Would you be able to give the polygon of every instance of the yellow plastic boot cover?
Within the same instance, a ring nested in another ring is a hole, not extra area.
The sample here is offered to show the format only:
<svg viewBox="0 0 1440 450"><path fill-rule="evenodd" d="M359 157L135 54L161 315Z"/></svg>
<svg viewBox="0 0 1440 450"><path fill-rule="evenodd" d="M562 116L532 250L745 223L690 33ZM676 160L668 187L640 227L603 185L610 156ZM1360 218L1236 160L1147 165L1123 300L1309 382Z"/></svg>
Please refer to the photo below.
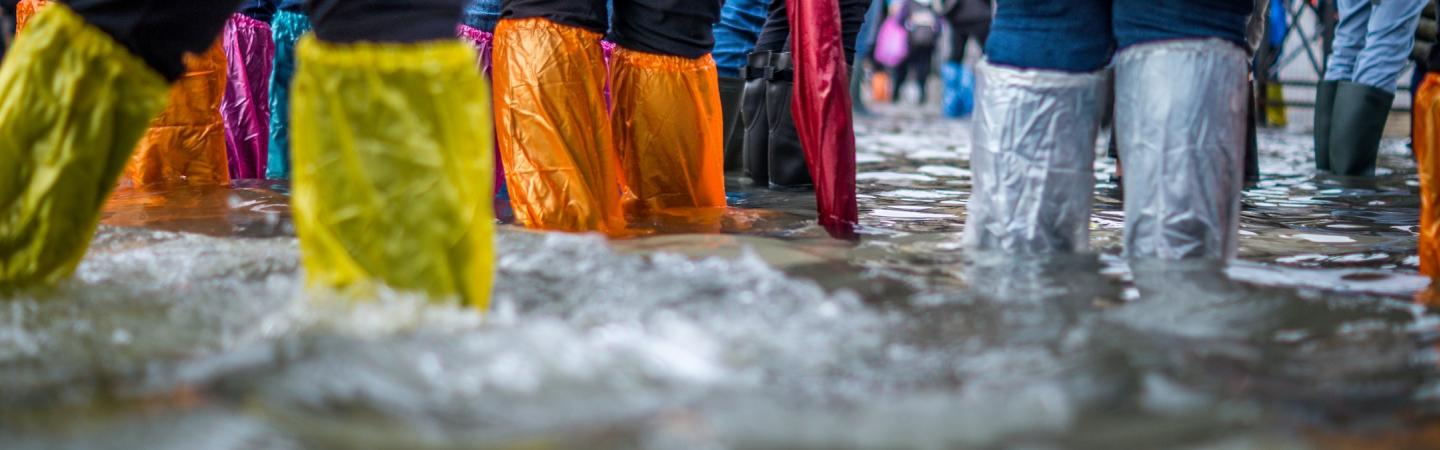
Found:
<svg viewBox="0 0 1440 450"><path fill-rule="evenodd" d="M506 20L497 25L493 55L493 80L496 92L497 134L513 208L517 219L529 227L555 230L618 233L626 226L620 209L617 164L603 92L608 77L597 33L538 19Z"/></svg>
<svg viewBox="0 0 1440 450"><path fill-rule="evenodd" d="M65 5L56 4L39 13L29 24L30 29L16 41L0 71L0 173L0 287L18 287L55 282L68 276L82 259L98 222L99 212L147 124L164 107L166 82L160 75L103 32L87 24Z"/></svg>
<svg viewBox="0 0 1440 450"><path fill-rule="evenodd" d="M434 300L455 299L483 310L488 304L493 273L492 140L488 127L475 125L490 122L489 92L475 66L476 52L458 40L420 44L330 44L306 36L299 45L292 97L293 208L308 285L338 289L357 296L369 296L380 282L396 290L425 292Z"/></svg>
<svg viewBox="0 0 1440 450"><path fill-rule="evenodd" d="M138 147L126 171L127 180L136 185L183 182L194 185L212 185L229 183L226 141L220 106L226 87L227 62L218 34L216 43L202 55L185 55L186 73L171 87L169 104L153 122Z"/></svg>
<svg viewBox="0 0 1440 450"><path fill-rule="evenodd" d="M712 208L725 206L723 159L723 121L715 63L709 55L693 59L652 54L621 48L614 53L614 134L620 158L623 188L622 201L626 212L631 214L670 208Z"/></svg>
<svg viewBox="0 0 1440 450"><path fill-rule="evenodd" d="M1440 150L1440 74L1428 73L1416 94L1413 115L1413 146L1416 158L1421 191L1420 233L1418 247L1421 272L1433 278L1440 278L1440 177L1440 159L1436 153Z"/></svg>

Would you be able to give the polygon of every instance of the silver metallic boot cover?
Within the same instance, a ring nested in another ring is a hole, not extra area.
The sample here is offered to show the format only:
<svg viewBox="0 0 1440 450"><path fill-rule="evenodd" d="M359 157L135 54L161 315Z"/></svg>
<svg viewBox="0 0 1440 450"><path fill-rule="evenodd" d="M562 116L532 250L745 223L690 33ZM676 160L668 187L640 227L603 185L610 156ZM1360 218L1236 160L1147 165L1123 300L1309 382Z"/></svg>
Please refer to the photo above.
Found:
<svg viewBox="0 0 1440 450"><path fill-rule="evenodd" d="M1038 254L1088 251L1089 222L1093 198L1096 140L1108 86L1108 71L1076 73L995 66L983 61L977 67L976 105L973 116L971 160L972 184L964 242L968 248L1022 254Z"/></svg>
<svg viewBox="0 0 1440 450"><path fill-rule="evenodd" d="M1133 258L1183 259L1188 258L1229 259L1235 255L1243 175L1247 110L1247 57L1245 51L1231 43L1216 39L1157 42L1133 46L1117 54L1114 66L1116 87L1116 127L1120 158L1124 168L1124 194L1126 255Z"/></svg>

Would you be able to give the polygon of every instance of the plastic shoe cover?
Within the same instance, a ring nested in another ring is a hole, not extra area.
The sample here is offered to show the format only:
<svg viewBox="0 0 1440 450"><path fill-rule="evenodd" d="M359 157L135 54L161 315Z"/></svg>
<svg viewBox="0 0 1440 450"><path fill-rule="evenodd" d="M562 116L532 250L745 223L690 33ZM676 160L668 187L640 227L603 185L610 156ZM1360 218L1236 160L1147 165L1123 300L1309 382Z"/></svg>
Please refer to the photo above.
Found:
<svg viewBox="0 0 1440 450"><path fill-rule="evenodd" d="M1246 51L1231 43L1219 40L1178 40L1136 45L1121 51L1116 58L1116 125L1119 147L1125 170L1126 253L1131 258L1179 259L1190 258L1228 259L1235 255L1243 175L1248 99Z"/></svg>
<svg viewBox="0 0 1440 450"><path fill-rule="evenodd" d="M968 209L964 241L970 248L1021 254L1071 253L1089 250L1089 222L1093 201L1095 144L1108 91L1108 72L1077 73L1013 68L982 62L976 68L976 104L973 116L971 163L973 189Z"/></svg>
<svg viewBox="0 0 1440 450"><path fill-rule="evenodd" d="M1413 118L1414 133L1413 146L1416 158L1421 191L1420 235L1418 249L1421 272L1433 278L1440 278L1440 157L1436 154L1440 149L1440 73L1427 73L1417 93L1414 105Z"/></svg>
<svg viewBox="0 0 1440 450"><path fill-rule="evenodd" d="M225 125L220 113L220 107L226 87L227 62L219 38L216 43L203 55L185 55L187 71L171 88L169 102L166 108L151 124L125 171L130 182L136 185L170 182L183 182L196 185L224 184L229 182Z"/></svg>
<svg viewBox="0 0 1440 450"><path fill-rule="evenodd" d="M497 118L497 137L506 169L507 185L515 215L520 222L532 228L572 231L620 232L625 227L619 199L618 161L613 145L610 119L602 92L608 78L598 34L581 28L563 26L543 19L505 20L496 27L494 58L495 110Z"/></svg>
<svg viewBox="0 0 1440 450"><path fill-rule="evenodd" d="M694 59L646 53L619 47L615 52L613 77L615 100L613 119L615 141L620 157L622 180L622 202L628 214L672 208L699 208L722 207L726 206L723 166L723 116L719 97L717 68L710 55Z"/></svg>
<svg viewBox="0 0 1440 450"><path fill-rule="evenodd" d="M792 52L795 70L791 109L814 183L820 225L833 237L849 239L855 237L855 228L858 223L858 210L856 190L856 155L852 105L848 90L848 69L842 37L839 2L824 0L787 0L787 16L791 25Z"/></svg>
<svg viewBox="0 0 1440 450"><path fill-rule="evenodd" d="M20 0L16 5L16 22L15 33L17 35L26 28L29 22L43 7L48 6L51 2L48 0Z"/></svg>
<svg viewBox="0 0 1440 450"><path fill-rule="evenodd" d="M270 113L269 98L269 84L275 52L270 24L238 13L233 15L225 26L223 43L228 65L227 88L221 104L221 113L225 122L230 177L242 179L261 178L265 176L268 151Z"/></svg>
<svg viewBox="0 0 1440 450"><path fill-rule="evenodd" d="M944 116L952 118L961 118L969 116L974 110L974 74L969 68L960 63L948 62L941 67L941 75L943 82L942 109Z"/></svg>
<svg viewBox="0 0 1440 450"><path fill-rule="evenodd" d="M436 300L455 299L483 310L488 305L493 269L493 212L491 208L491 137L488 128L473 125L491 120L487 89L475 67L475 53L459 40L417 44L327 44L308 36L300 42L293 100L294 142L293 206L307 285L341 288L364 297L380 282L398 290L423 291Z"/></svg>
<svg viewBox="0 0 1440 450"><path fill-rule="evenodd" d="M38 14L29 24L31 29L17 39L0 71L0 175L0 270L0 289L58 282L72 273L83 257L99 219L99 213L131 153L152 118L164 107L167 85L163 77L99 29L89 25L67 7L58 4Z"/></svg>
<svg viewBox="0 0 1440 450"><path fill-rule="evenodd" d="M478 56L477 65L486 78L487 86L490 86L490 78L492 74L493 33L466 25L460 25L457 29L457 33L462 41L467 43L476 50ZM495 164L494 191L496 199L508 199L504 182L505 177L498 145L494 145L494 160ZM492 137L495 124L493 120L485 125L492 130Z"/></svg>
<svg viewBox="0 0 1440 450"><path fill-rule="evenodd" d="M280 9L272 20L273 40L275 47L275 56L272 73L270 77L269 99L270 119L267 162L265 177L271 179L289 179L290 169L290 86L295 69L295 47L301 37L311 29L311 23L304 14Z"/></svg>

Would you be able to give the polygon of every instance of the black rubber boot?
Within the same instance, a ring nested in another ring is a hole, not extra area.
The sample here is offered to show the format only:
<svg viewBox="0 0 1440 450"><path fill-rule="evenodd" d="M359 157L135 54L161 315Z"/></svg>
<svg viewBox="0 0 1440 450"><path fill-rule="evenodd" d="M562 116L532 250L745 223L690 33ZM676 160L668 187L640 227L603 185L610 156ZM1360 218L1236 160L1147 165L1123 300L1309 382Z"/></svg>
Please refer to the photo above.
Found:
<svg viewBox="0 0 1440 450"><path fill-rule="evenodd" d="M1331 125L1333 116L1335 95L1338 82L1334 81L1323 81L1317 86L1314 121L1314 134L1315 138L1314 153L1315 168L1318 172L1327 173L1331 172L1330 157L1330 147Z"/></svg>
<svg viewBox="0 0 1440 450"><path fill-rule="evenodd" d="M760 186L768 186L768 155L769 119L766 113L766 93L769 82L771 51L750 53L744 75L746 80L742 96L740 117L743 125L742 158L744 175L750 178L753 185Z"/></svg>
<svg viewBox="0 0 1440 450"><path fill-rule="evenodd" d="M793 72L790 53L777 53L773 59L773 72L766 95L767 111L770 121L770 133L768 141L768 154L769 184L771 188L788 189L804 189L813 187L813 182L810 176L803 149L791 113L791 98L793 87Z"/></svg>
<svg viewBox="0 0 1440 450"><path fill-rule="evenodd" d="M723 135L725 140L724 145L724 170L728 172L740 170L743 164L743 132L741 132L744 128L740 121L740 103L743 95L745 83L745 79L720 76L719 81L719 87L724 127Z"/></svg>
<svg viewBox="0 0 1440 450"><path fill-rule="evenodd" d="M1379 146L1395 95L1382 89L1366 85L1348 82L1339 82L1336 88L1333 106L1332 125L1330 132L1330 167L1336 175L1369 177L1374 175Z"/></svg>

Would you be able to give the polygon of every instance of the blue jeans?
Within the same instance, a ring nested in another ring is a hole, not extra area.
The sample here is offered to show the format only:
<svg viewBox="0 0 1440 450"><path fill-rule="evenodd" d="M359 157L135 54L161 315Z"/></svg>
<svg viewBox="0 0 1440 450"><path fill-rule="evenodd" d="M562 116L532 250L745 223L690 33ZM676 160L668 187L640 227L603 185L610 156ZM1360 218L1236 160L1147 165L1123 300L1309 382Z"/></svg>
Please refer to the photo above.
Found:
<svg viewBox="0 0 1440 450"><path fill-rule="evenodd" d="M1115 51L1137 44L1165 40L1219 38L1244 47L1247 19L1253 8L1252 0L996 0L996 12L985 48L987 57L992 63L1016 67L1078 72L1090 72L1106 67Z"/></svg>
<svg viewBox="0 0 1440 450"><path fill-rule="evenodd" d="M1378 5L1372 4L1372 0L1338 0L1340 21L1336 28L1331 55L1328 61L1324 79L1328 81L1348 81L1366 85L1393 92L1413 48L1414 38L1421 12L1428 0L1383 0Z"/></svg>
<svg viewBox="0 0 1440 450"><path fill-rule="evenodd" d="M714 27L715 46L712 52L720 76L731 77L739 77L740 69L746 65L747 55L752 52L767 18L768 0L728 0L723 5L720 16L720 20Z"/></svg>

